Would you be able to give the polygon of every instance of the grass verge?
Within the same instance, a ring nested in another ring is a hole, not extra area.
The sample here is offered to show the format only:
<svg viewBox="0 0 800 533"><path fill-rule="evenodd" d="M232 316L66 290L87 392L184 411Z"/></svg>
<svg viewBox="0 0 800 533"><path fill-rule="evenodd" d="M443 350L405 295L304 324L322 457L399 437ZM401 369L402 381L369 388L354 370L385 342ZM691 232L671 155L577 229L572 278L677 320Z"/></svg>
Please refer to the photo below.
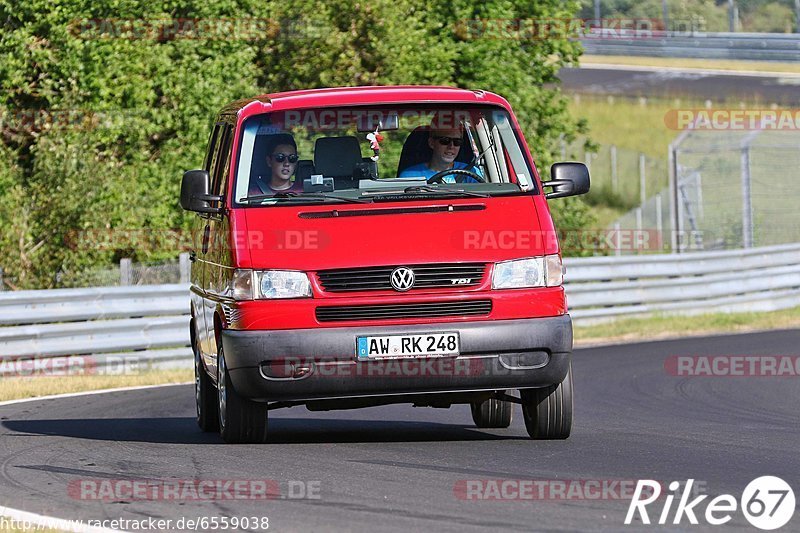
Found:
<svg viewBox="0 0 800 533"><path fill-rule="evenodd" d="M583 64L606 64L659 67L673 67L677 68L739 71L768 72L794 74L800 74L800 63L738 60L714 60L683 58L665 58L643 57L613 56L583 55L579 61Z"/></svg>
<svg viewBox="0 0 800 533"><path fill-rule="evenodd" d="M50 395L124 387L178 383L195 380L192 368L185 369L155 370L142 372L134 375L82 375L60 376L14 377L0 378L0 401L36 397Z"/></svg>
<svg viewBox="0 0 800 533"><path fill-rule="evenodd" d="M598 344L606 344L656 340L670 338L698 336L712 334L735 333L764 330L786 329L800 327L800 306L791 309L761 313L715 313L692 316L659 316L625 319L607 323L588 326L575 326L574 335L576 347Z"/></svg>
<svg viewBox="0 0 800 533"><path fill-rule="evenodd" d="M643 153L650 158L667 160L669 145L680 132L667 127L665 117L669 111L678 108L705 108L705 103L700 101L681 100L679 104L673 99L649 98L641 102L633 99L617 97L579 95L571 97L569 107L572 115L587 121L591 139L602 146L616 145L617 147L636 153ZM638 171L634 177L638 178Z"/></svg>

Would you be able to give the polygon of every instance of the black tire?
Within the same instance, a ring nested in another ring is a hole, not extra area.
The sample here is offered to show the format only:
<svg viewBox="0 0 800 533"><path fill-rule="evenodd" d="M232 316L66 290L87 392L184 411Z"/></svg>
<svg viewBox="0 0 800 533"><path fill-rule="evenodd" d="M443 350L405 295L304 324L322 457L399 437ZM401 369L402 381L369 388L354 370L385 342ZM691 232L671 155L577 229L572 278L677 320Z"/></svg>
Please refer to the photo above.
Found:
<svg viewBox="0 0 800 533"><path fill-rule="evenodd" d="M532 439L567 439L570 435L573 417L573 384L570 364L567 375L560 384L538 389L521 389L522 410L527 432Z"/></svg>
<svg viewBox="0 0 800 533"><path fill-rule="evenodd" d="M219 345L218 352L218 405L220 434L225 442L230 444L247 443L263 443L267 441L268 414L268 407L266 403L252 401L239 395L233 387L225 362L223 348Z"/></svg>
<svg viewBox="0 0 800 533"><path fill-rule="evenodd" d="M491 398L481 402L475 402L471 404L472 417L475 424L478 428L508 428L512 421L513 407L511 402Z"/></svg>
<svg viewBox="0 0 800 533"><path fill-rule="evenodd" d="M196 411L196 421L201 430L205 432L219 432L218 404L217 391L211 378L206 371L200 357L199 350L197 349L194 331L194 326L192 323L191 340L192 348L194 355L195 381Z"/></svg>

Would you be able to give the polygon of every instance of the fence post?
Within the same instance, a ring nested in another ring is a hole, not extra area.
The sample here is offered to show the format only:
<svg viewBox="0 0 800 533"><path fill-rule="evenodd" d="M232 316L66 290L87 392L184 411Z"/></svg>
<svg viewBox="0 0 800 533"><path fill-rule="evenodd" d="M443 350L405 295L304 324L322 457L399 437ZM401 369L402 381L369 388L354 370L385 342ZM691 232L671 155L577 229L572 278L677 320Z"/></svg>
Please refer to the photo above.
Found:
<svg viewBox="0 0 800 533"><path fill-rule="evenodd" d="M796 33L800 33L800 0L796 0L794 1L795 7L795 31Z"/></svg>
<svg viewBox="0 0 800 533"><path fill-rule="evenodd" d="M618 191L618 187L617 164L617 148L615 145L611 145L610 148L611 171L612 191L616 194Z"/></svg>
<svg viewBox="0 0 800 533"><path fill-rule="evenodd" d="M664 240L663 237L663 231L662 208L662 198L660 192L655 195L656 208L656 231L657 231L659 247L660 251L663 251Z"/></svg>
<svg viewBox="0 0 800 533"><path fill-rule="evenodd" d="M0 268L0 291L4 291L5 290L5 286L3 278L3 270L1 266Z"/></svg>
<svg viewBox="0 0 800 533"><path fill-rule="evenodd" d="M185 252L179 255L180 282L180 283L184 284L190 282L190 268L189 253Z"/></svg>
<svg viewBox="0 0 800 533"><path fill-rule="evenodd" d="M680 230L680 226L678 212L678 190L677 181L678 183L677 157L676 150L673 144L670 144L668 153L669 161L669 185L670 197L669 195L670 218L672 227L671 238L671 251L674 253L680 253L680 248L678 245L678 234Z"/></svg>
<svg viewBox="0 0 800 533"><path fill-rule="evenodd" d="M124 258L120 260L120 284L124 286L131 285L131 274L132 264L130 258Z"/></svg>
<svg viewBox="0 0 800 533"><path fill-rule="evenodd" d="M641 153L639 155L639 166L640 188L640 205L643 206L646 202L646 159L645 154Z"/></svg>
<svg viewBox="0 0 800 533"><path fill-rule="evenodd" d="M752 212L750 158L750 150L748 145L742 149L741 156L741 170L742 208L742 228L743 248L749 248L753 246L753 221Z"/></svg>

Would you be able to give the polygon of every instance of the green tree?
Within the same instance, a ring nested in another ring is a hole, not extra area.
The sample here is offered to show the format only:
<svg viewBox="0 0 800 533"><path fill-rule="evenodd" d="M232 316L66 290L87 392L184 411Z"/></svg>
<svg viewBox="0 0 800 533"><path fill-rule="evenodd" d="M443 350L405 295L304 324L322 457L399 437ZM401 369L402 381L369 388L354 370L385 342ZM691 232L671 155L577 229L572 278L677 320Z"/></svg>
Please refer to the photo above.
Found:
<svg viewBox="0 0 800 533"><path fill-rule="evenodd" d="M586 128L569 116L555 76L559 68L577 61L581 46L565 37L531 39L513 31L517 21L535 18L562 19L575 15L577 2L496 0L480 3L461 0L285 1L264 3L247 0L156 0L149 2L126 0L30 0L24 3L0 0L0 110L4 119L0 133L0 265L19 288L70 285L82 271L112 264L123 256L142 261L159 260L176 255L175 241L154 238L97 238L106 232L140 229L154 233L184 228L188 219L177 204L181 171L200 165L214 112L228 101L265 92L329 86L381 84L442 84L496 91L512 101L543 175L553 159L561 136L569 141ZM554 216L569 222L591 223L585 205L579 201L554 204ZM463 33L463 22L482 19L508 20L511 34L493 29ZM258 31L220 31L224 22L258 22ZM148 31L162 23L190 18L170 31ZM191 27L195 18L206 24L217 20L216 32Z"/></svg>

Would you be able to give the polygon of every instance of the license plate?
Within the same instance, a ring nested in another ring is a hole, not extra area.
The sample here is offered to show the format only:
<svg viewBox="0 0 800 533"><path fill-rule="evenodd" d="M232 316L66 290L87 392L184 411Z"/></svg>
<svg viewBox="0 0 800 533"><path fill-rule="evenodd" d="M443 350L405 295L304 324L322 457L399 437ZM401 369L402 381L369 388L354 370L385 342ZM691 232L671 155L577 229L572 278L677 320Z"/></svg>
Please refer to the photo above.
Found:
<svg viewBox="0 0 800 533"><path fill-rule="evenodd" d="M395 357L426 357L455 356L459 355L460 346L458 333L451 332L417 335L364 336L356 337L356 353L358 359L388 358Z"/></svg>

